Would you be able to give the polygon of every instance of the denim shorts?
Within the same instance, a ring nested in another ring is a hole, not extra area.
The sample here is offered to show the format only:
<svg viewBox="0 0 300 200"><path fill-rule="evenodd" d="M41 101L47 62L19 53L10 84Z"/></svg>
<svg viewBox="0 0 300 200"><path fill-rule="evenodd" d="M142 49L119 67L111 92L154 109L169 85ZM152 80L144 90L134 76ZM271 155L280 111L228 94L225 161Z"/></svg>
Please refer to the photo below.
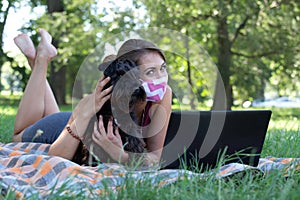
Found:
<svg viewBox="0 0 300 200"><path fill-rule="evenodd" d="M59 112L47 116L41 119L32 125L26 128L22 136L22 142L32 142L43 143L52 144L58 137L66 125L72 113L73 112ZM38 130L39 130L43 131L41 135L37 134Z"/></svg>

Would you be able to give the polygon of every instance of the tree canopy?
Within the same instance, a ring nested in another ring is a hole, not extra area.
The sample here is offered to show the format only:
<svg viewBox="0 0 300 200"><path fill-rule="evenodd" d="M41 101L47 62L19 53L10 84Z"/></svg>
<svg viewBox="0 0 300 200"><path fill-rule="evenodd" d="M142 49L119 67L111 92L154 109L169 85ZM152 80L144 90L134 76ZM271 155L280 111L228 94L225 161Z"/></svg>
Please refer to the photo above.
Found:
<svg viewBox="0 0 300 200"><path fill-rule="evenodd" d="M155 0L133 0L122 6L115 2L109 1L103 6L101 2L90 0L43 0L30 1L32 7L45 6L46 13L38 19L30 21L23 29L30 32L37 40L36 31L39 26L48 30L53 35L55 44L58 48L60 54L51 64L49 71L49 82L55 88L63 88L55 92L60 104L66 103L66 97L72 95L80 98L84 92L90 90L96 81L91 78L84 84L80 83L80 78L76 76L80 66L90 54L97 53L97 48L107 48L103 46L96 46L108 40L111 45L118 43L121 39L128 38L133 31L138 35L155 41L157 45L166 50L171 86L175 87L176 101L182 101L193 109L200 105L210 106L214 109L230 109L234 105L240 105L243 101L264 98L271 93L280 96L299 96L299 57L300 37L299 39L300 2L295 0L288 1L280 0L256 0L252 1L214 0L210 1L198 0L185 1ZM94 57L89 59L102 59L105 51L99 51L98 58ZM5 9L1 3L1 15L5 17ZM71 92L75 81L77 92ZM2 16L1 26L6 24ZM6 59L0 65L10 60ZM5 56L1 56L2 61ZM212 105L209 103L214 100Z"/></svg>

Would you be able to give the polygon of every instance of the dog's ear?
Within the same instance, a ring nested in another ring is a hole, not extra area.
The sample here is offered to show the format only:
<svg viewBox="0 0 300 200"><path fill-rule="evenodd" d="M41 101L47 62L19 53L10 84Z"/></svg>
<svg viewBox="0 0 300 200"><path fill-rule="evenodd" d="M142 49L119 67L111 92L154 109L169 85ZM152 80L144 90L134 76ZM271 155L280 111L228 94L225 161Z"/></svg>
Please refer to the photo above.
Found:
<svg viewBox="0 0 300 200"><path fill-rule="evenodd" d="M115 85L120 78L132 69L136 68L137 67L136 63L130 60L115 60L105 69L104 74L107 78L107 76L111 77L111 85Z"/></svg>
<svg viewBox="0 0 300 200"><path fill-rule="evenodd" d="M109 77L111 77L111 80L114 80L116 77L117 76L116 71L118 63L118 60L116 60L112 62L104 71L104 73L103 71L104 76Z"/></svg>
<svg viewBox="0 0 300 200"><path fill-rule="evenodd" d="M137 67L136 63L130 60L119 60L118 64L116 66L116 72L118 76L122 76L126 73L132 69Z"/></svg>

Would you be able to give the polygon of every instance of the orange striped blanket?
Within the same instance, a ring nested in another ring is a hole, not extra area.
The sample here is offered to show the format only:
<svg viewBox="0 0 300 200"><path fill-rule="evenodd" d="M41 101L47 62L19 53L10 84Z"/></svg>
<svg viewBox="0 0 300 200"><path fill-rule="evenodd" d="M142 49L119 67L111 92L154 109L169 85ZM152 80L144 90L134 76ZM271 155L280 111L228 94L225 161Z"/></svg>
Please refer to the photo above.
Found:
<svg viewBox="0 0 300 200"><path fill-rule="evenodd" d="M131 177L136 181L150 180L155 186L164 186L175 182L183 178L194 178L205 179L210 173L197 173L185 170L161 170L139 171L140 170L131 171L119 164L108 164L106 163L100 164L96 167L82 166L60 157L52 156L48 156L47 153L49 148L49 144L29 143L12 143L6 144L0 143L0 189L3 196L12 190L19 198L29 198L34 197L40 199L50 198L53 195L57 195L68 192L74 195L84 192L88 195L92 192L97 193L102 193L107 189L115 190L126 185L126 178ZM261 158L258 167L254 168L243 164L233 163L220 167L217 171L211 172L215 178L227 177L236 173L245 171L248 169L253 169L265 173L275 169L282 169L288 171L292 168L298 170L300 169L300 158L295 159L289 158L276 158L271 157L267 158Z"/></svg>

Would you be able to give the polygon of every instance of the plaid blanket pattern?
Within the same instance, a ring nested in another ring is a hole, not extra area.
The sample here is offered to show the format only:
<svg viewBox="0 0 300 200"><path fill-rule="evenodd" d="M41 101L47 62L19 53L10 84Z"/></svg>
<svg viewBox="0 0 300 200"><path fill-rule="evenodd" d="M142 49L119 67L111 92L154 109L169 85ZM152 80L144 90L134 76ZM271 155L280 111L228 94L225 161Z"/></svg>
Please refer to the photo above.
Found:
<svg viewBox="0 0 300 200"><path fill-rule="evenodd" d="M236 163L227 164L213 171L206 173L197 173L185 170L149 170L145 171L141 170L130 170L119 164L110 164L106 163L100 164L96 167L85 166L81 166L75 163L60 157L46 155L49 149L49 144L31 143L12 143L6 144L0 143L0 185L1 193L5 195L10 190L16 193L17 197L22 198L46 199L50 195L69 193L72 195L83 193L87 195L103 194L106 189L117 190L121 187L125 186L128 177L132 177L134 181L139 181L150 180L152 185L161 187L175 182L181 179L188 178L198 178L204 180L212 175L216 178L220 178L229 177L237 173L252 170L256 172L268 173L270 171L276 169L281 169L286 170L286 176L290 170L300 170L300 158L277 158L271 157L265 158L261 158L258 167L253 167ZM70 191L63 190L59 188L69 188Z"/></svg>

